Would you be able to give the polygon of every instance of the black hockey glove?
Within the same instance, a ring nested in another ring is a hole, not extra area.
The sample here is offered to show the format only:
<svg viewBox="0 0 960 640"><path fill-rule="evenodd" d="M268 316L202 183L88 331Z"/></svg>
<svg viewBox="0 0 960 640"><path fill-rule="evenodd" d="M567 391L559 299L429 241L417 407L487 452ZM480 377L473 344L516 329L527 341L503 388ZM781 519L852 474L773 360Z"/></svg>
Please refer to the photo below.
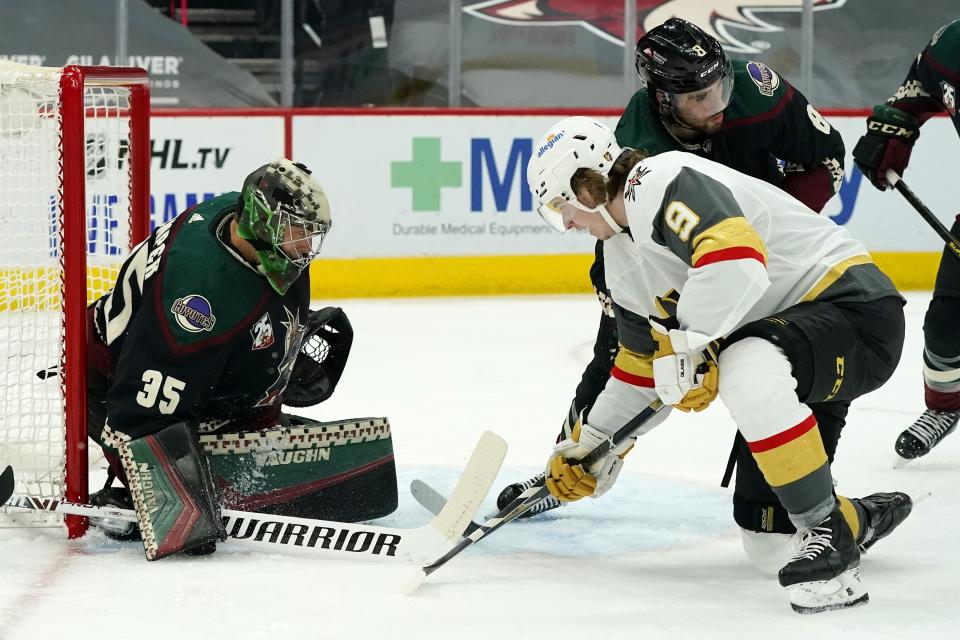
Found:
<svg viewBox="0 0 960 640"><path fill-rule="evenodd" d="M323 402L331 396L344 370L353 341L353 329L346 315L340 307L327 307L310 313L307 320L308 329L292 371L290 379L284 394L284 404L294 407L307 407Z"/></svg>
<svg viewBox="0 0 960 640"><path fill-rule="evenodd" d="M916 118L908 113L885 104L874 106L873 114L867 118L867 132L858 142L853 151L853 158L857 166L876 188L883 190L891 187L886 176L887 170L893 170L901 177L908 164L913 145L919 136L919 124Z"/></svg>

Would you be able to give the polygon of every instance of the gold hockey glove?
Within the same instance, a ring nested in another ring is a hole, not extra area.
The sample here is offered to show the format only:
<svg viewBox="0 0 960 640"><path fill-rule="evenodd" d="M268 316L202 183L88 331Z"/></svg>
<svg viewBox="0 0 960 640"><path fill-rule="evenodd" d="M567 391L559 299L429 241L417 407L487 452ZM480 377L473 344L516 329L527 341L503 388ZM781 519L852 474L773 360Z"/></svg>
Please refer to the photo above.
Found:
<svg viewBox="0 0 960 640"><path fill-rule="evenodd" d="M574 427L570 438L561 441L555 445L554 450L548 461L545 473L546 477L545 483L552 495L562 502L572 502L588 496L598 497L607 491L615 482L623 463L623 458L632 447L635 439L630 439L587 468L582 465L578 461L609 439L609 435L578 421Z"/></svg>
<svg viewBox="0 0 960 640"><path fill-rule="evenodd" d="M719 370L716 362L717 358L718 346L716 342L710 343L703 351L696 353L675 350L671 336L680 332L678 320L675 316L666 318L649 318L652 336L657 346L653 362L655 387L658 395L664 402L686 412L692 411L702 411L718 396Z"/></svg>

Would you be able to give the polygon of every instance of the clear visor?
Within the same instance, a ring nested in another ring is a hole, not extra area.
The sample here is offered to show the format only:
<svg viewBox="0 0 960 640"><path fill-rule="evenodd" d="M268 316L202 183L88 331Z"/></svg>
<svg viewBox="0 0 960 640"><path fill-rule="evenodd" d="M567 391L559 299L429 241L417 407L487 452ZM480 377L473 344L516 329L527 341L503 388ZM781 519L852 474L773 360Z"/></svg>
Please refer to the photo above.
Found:
<svg viewBox="0 0 960 640"><path fill-rule="evenodd" d="M570 204L561 197L556 197L547 203L538 206L537 212L546 223L555 230L563 234L566 230L566 226L563 217L563 210L564 206Z"/></svg>
<svg viewBox="0 0 960 640"><path fill-rule="evenodd" d="M568 201L558 196L553 198L550 202L538 206L537 211L543 220L551 227L561 233L565 233L568 229L568 224L578 213L583 212L600 213L603 206L589 207L578 200Z"/></svg>
<svg viewBox="0 0 960 640"><path fill-rule="evenodd" d="M332 223L320 221L311 221L292 215L289 211L281 210L280 216L277 247L285 253L297 267L304 268L319 254L324 240Z"/></svg>
<svg viewBox="0 0 960 640"><path fill-rule="evenodd" d="M703 90L680 94L671 94L671 102L675 114L686 120L693 121L706 119L723 111L729 103L733 87L733 74L726 73L716 82Z"/></svg>

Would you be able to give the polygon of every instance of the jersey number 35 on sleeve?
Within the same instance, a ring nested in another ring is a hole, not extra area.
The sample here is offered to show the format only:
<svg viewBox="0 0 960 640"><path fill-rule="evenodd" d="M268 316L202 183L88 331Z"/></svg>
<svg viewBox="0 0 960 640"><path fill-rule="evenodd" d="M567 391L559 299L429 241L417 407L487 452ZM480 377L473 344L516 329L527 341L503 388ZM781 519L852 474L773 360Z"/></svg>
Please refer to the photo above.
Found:
<svg viewBox="0 0 960 640"><path fill-rule="evenodd" d="M146 408L151 408L156 404L160 413L164 415L171 415L176 409L180 400L180 393L186 386L184 382L171 376L165 376L157 370L146 370L143 374L142 379L144 386L138 393L136 399L138 404ZM158 396L162 396L158 402Z"/></svg>

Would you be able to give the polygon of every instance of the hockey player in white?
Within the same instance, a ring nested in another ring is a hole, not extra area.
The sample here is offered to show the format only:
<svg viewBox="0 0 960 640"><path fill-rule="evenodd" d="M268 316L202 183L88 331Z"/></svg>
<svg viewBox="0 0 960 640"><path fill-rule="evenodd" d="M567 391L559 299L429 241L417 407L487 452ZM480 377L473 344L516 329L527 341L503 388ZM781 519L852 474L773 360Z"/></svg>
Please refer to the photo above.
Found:
<svg viewBox="0 0 960 640"><path fill-rule="evenodd" d="M593 119L578 117L561 120L544 135L528 168L528 180L544 219L558 230L585 229L604 241L604 253L621 343L609 382L588 414L581 415L570 437L556 445L546 467L547 487L562 502L603 494L613 483L633 442L615 449L607 458L585 469L576 461L606 439L658 396L673 407L699 412L719 394L747 443L757 465L798 529L796 551L778 573L793 608L802 614L863 604L869 598L860 578L860 548L890 533L910 510L877 522L862 504L834 494L829 459L809 403L850 400L881 386L897 367L903 343L903 300L860 243L841 228L775 187L689 153L670 152L649 158L631 149L620 150L610 129ZM666 419L668 408L643 425L641 435Z"/></svg>

